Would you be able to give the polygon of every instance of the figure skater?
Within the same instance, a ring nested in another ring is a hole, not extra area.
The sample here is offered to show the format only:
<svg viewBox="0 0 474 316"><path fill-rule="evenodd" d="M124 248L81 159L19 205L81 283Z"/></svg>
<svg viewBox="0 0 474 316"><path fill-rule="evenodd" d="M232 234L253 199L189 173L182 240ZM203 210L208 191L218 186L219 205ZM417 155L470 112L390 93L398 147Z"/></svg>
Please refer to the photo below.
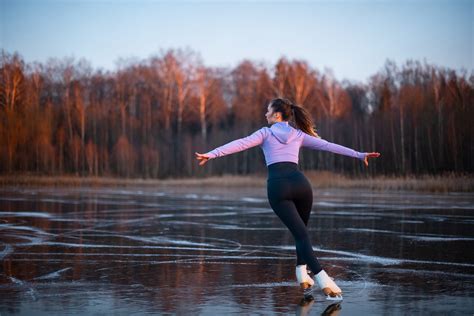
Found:
<svg viewBox="0 0 474 316"><path fill-rule="evenodd" d="M342 300L342 291L328 275L322 267L314 254L307 229L308 220L312 209L313 197L311 184L299 169L298 162L299 151L300 147L306 147L318 150L322 150L359 159L368 167L368 158L375 158L380 156L379 152L364 153L325 140L318 136L313 128L314 124L308 111L302 107L285 98L274 98L268 105L266 116L267 122L272 127L263 127L246 137L232 141L204 154L195 152L196 158L201 166L211 159L242 151L258 145L262 148L268 170L267 187L268 200L272 209L290 231L294 238L296 247L296 278L305 294L311 293L315 282L308 273L306 265L313 274L317 284L329 300ZM295 128L287 121L292 118L294 119Z"/></svg>

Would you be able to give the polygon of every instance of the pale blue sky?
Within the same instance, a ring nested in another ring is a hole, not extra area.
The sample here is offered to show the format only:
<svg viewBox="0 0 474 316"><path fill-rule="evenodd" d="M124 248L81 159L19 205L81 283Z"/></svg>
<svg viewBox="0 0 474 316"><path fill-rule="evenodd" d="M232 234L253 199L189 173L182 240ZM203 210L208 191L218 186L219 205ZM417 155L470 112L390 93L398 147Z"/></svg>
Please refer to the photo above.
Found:
<svg viewBox="0 0 474 316"><path fill-rule="evenodd" d="M18 51L27 62L36 61L44 62L50 57L65 57L86 58L94 68L114 69L118 58L135 57L145 59L163 49L188 47L200 53L206 66L233 66L244 59L267 62L271 66L281 57L304 59L312 66L323 72L326 67L332 69L337 79L347 79L364 81L379 70L388 58L394 60L399 65L408 59L414 59L458 70L464 68L470 72L473 68L474 0L416 1L257 1L200 1L90 0L84 1L0 0L0 45L10 53Z"/></svg>

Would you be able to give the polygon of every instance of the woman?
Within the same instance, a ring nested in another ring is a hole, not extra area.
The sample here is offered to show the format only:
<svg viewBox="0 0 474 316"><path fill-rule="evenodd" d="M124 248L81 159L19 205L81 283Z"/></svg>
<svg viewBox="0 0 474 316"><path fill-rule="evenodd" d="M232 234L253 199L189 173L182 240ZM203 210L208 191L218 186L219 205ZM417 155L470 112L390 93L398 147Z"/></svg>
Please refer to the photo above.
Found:
<svg viewBox="0 0 474 316"><path fill-rule="evenodd" d="M304 108L294 104L287 99L277 98L270 101L267 109L266 118L271 127L264 127L245 137L228 143L204 154L196 153L196 159L200 160L199 165L204 165L208 160L238 152L259 145L263 150L268 171L267 192L269 203L276 214L288 228L295 239L297 260L296 261L296 277L302 289L307 293L313 289L314 281L307 273L306 264L314 274L316 282L326 295L327 299L342 300L342 291L323 269L314 254L308 233L306 228L312 207L313 198L311 185L298 167L298 154L301 146L319 150L323 150L360 159L368 166L368 158L380 157L380 152L364 153L321 139L313 129L313 123L309 114ZM287 121L293 118L297 128L293 128Z"/></svg>

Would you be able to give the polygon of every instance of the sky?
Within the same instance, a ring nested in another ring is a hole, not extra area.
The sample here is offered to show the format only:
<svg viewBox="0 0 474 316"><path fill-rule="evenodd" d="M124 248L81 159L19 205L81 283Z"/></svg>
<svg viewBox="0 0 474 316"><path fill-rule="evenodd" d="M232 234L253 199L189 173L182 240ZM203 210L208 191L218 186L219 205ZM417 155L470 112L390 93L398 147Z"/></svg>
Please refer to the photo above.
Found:
<svg viewBox="0 0 474 316"><path fill-rule="evenodd" d="M363 0L327 1L210 1L97 0L0 0L0 47L9 53L18 52L26 62L38 61L45 62L51 57L58 58L68 57L83 58L89 61L94 69L114 70L120 58L146 59L162 50L189 48L200 54L205 65L219 67L234 67L245 58L272 66L281 58L305 60L312 67L322 72L330 69L338 80L364 81L381 69L387 59L395 61L399 66L411 59L457 70L465 69L470 73L474 68L474 0L374 1Z"/></svg>

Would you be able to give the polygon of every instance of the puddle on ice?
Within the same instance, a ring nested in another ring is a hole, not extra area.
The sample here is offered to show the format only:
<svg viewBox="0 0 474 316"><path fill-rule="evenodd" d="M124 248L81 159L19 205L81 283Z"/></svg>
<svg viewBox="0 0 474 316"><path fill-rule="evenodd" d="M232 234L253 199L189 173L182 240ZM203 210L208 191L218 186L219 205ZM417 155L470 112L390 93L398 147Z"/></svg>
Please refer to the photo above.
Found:
<svg viewBox="0 0 474 316"><path fill-rule="evenodd" d="M200 190L185 188L154 191L149 188L125 188L0 188L0 315L171 314L273 314L322 315L425 314L448 314L471 315L474 309L474 198L465 193L435 194L381 192L358 190L323 190L314 192L314 204L308 227L314 251L323 266L343 290L345 299L339 303L326 301L320 290L315 289L311 297L304 298L295 279L295 249L292 236L271 209L266 199L264 188Z"/></svg>

